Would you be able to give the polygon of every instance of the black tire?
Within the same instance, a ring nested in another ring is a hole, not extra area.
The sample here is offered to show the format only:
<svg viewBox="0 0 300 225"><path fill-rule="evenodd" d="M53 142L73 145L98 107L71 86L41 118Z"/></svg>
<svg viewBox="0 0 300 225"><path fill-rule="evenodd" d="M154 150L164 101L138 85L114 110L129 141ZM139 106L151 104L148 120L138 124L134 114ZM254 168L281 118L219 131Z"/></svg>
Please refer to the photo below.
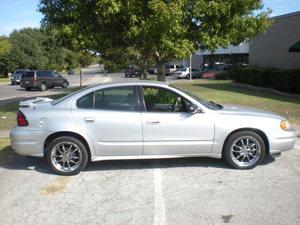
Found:
<svg viewBox="0 0 300 225"><path fill-rule="evenodd" d="M48 87L47 87L46 83L42 82L40 86L40 90L43 91L47 90Z"/></svg>
<svg viewBox="0 0 300 225"><path fill-rule="evenodd" d="M186 77L186 79L190 79L190 75L188 74Z"/></svg>
<svg viewBox="0 0 300 225"><path fill-rule="evenodd" d="M69 85L70 84L66 81L64 81L62 85L62 88L67 88Z"/></svg>
<svg viewBox="0 0 300 225"><path fill-rule="evenodd" d="M28 91L29 91L33 88L25 88L27 92Z"/></svg>
<svg viewBox="0 0 300 225"><path fill-rule="evenodd" d="M261 136L254 132L250 131L242 131L231 134L228 138L227 141L224 145L223 152L223 156L227 163L234 168L239 169L250 169L263 162L266 152L266 147L264 142ZM241 165L243 162L238 163L240 159L245 158L245 163L249 162L249 165ZM242 147L243 145L240 146L239 143L244 143L246 138L251 144L245 144L246 147ZM251 147L254 143L255 145L251 151ZM257 151L253 150L257 148ZM256 156L253 159L252 156ZM252 164L251 162L252 159Z"/></svg>
<svg viewBox="0 0 300 225"><path fill-rule="evenodd" d="M15 83L13 82L11 82L11 85L15 85Z"/></svg>
<svg viewBox="0 0 300 225"><path fill-rule="evenodd" d="M55 139L47 146L45 155L48 163L55 173L62 175L66 175L68 176L75 175L82 171L86 165L88 161L88 153L86 148L83 143L76 138L68 136L63 136ZM58 169L56 165L55 166L52 160L52 152L55 151L55 147L61 143L70 143L78 147L78 151L81 153L79 159L81 156L81 160L78 167L76 169L68 171L66 170L62 170Z"/></svg>

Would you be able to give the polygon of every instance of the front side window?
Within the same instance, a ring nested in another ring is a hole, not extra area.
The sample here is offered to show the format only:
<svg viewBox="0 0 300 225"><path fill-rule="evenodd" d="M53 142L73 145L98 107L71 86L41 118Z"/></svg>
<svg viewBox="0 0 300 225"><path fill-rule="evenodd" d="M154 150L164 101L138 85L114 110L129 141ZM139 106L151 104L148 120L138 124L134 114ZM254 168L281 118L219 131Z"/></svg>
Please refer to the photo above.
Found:
<svg viewBox="0 0 300 225"><path fill-rule="evenodd" d="M145 106L147 111L150 112L187 112L187 107L190 103L189 101L174 92L171 91L167 89L155 87L143 87L143 91Z"/></svg>
<svg viewBox="0 0 300 225"><path fill-rule="evenodd" d="M127 86L123 87L116 87L98 90L90 93L78 99L77 104L77 108L94 109L102 110L125 111L139 111L139 105L135 89L133 86Z"/></svg>

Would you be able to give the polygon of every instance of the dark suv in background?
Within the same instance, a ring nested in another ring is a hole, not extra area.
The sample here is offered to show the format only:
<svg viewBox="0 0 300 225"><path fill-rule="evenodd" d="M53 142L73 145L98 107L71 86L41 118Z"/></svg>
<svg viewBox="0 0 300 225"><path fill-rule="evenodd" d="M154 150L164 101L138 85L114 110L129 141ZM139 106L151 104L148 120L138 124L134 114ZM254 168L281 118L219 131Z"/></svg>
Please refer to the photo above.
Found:
<svg viewBox="0 0 300 225"><path fill-rule="evenodd" d="M23 73L21 80L20 85L28 91L34 88L38 88L43 91L49 88L59 87L66 88L70 85L69 84L68 80L56 72L48 70L31 70Z"/></svg>
<svg viewBox="0 0 300 225"><path fill-rule="evenodd" d="M22 76L24 72L29 71L29 69L19 69L17 70L12 74L10 80L11 78L11 83L12 85L19 84L20 84L20 81Z"/></svg>

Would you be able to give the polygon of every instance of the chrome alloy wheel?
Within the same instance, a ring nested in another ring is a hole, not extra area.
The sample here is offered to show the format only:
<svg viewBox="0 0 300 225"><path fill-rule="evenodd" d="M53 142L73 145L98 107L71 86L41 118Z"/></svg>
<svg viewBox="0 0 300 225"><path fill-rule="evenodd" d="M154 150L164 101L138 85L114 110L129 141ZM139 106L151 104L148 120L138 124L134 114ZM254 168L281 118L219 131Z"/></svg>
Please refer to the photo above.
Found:
<svg viewBox="0 0 300 225"><path fill-rule="evenodd" d="M55 168L63 172L68 172L76 170L80 165L82 161L82 154L79 147L75 144L71 142L60 142L52 148L51 155L51 161Z"/></svg>
<svg viewBox="0 0 300 225"><path fill-rule="evenodd" d="M244 136L235 140L231 146L230 153L230 155L232 159L238 166L242 167L246 167L251 166L257 162L259 160L261 152L261 147L258 141L254 138L250 136Z"/></svg>

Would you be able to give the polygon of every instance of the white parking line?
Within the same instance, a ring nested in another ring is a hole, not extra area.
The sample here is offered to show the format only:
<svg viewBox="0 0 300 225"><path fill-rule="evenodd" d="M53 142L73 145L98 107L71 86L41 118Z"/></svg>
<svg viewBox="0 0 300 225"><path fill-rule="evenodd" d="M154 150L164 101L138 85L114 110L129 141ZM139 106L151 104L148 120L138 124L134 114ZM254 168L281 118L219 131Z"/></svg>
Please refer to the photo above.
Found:
<svg viewBox="0 0 300 225"><path fill-rule="evenodd" d="M159 168L159 164L158 162L155 166L157 167L154 170L154 175L153 179L154 185L154 200L155 204L154 225L164 225L165 223L166 218L165 217L165 201L163 195L162 188L161 169Z"/></svg>

